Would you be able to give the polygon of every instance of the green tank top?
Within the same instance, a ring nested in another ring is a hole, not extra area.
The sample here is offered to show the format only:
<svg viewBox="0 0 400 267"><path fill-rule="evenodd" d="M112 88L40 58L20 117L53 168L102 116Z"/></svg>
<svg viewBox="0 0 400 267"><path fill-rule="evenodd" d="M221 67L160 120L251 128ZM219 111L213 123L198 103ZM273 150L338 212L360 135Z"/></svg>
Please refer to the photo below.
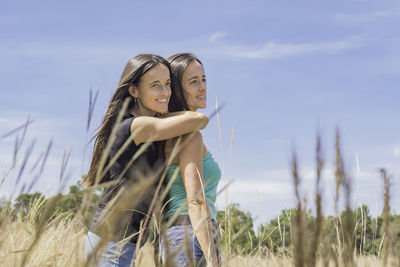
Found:
<svg viewBox="0 0 400 267"><path fill-rule="evenodd" d="M172 183L170 188L169 195L168 209L165 214L165 219L175 214L181 210L180 215L188 215L188 211L186 199L186 193L178 165L172 165L168 166L166 179L170 182L172 178L176 177ZM210 153L208 152L206 156L203 159L203 171L205 191L206 198L209 209L211 214L211 218L216 219L216 213L217 213L215 205L217 189L218 184L221 177L221 173L220 169L218 165Z"/></svg>

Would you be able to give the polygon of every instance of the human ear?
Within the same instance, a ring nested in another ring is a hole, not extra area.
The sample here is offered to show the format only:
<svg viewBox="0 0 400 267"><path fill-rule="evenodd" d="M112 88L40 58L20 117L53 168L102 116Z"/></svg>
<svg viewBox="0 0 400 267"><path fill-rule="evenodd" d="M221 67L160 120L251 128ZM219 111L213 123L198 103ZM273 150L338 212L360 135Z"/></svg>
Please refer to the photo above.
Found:
<svg viewBox="0 0 400 267"><path fill-rule="evenodd" d="M138 96L138 87L133 85L131 85L128 90L130 95L133 97L137 98Z"/></svg>

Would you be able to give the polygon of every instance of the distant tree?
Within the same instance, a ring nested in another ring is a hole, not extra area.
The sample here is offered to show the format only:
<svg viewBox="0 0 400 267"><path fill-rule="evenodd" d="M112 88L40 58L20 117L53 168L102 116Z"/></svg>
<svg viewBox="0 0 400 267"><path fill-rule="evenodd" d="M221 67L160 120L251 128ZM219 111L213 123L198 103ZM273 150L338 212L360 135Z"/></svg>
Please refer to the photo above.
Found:
<svg viewBox="0 0 400 267"><path fill-rule="evenodd" d="M84 224L88 227L100 197L98 193L94 192L90 200L85 203L83 203L88 192L78 182L77 184L70 186L68 194L54 196L48 199L43 199L43 204L35 212L36 222L45 210L50 209L46 214L51 214L50 219L55 218L61 215L66 216L70 219L74 218L80 211L80 216ZM34 202L42 196L42 194L37 192L30 194L22 194L17 197L14 202L14 216L20 216L25 217L31 209ZM85 204L85 207L82 206Z"/></svg>
<svg viewBox="0 0 400 267"><path fill-rule="evenodd" d="M11 207L11 204L9 200L6 200L8 199L4 196L0 198L0 215L4 209Z"/></svg>
<svg viewBox="0 0 400 267"><path fill-rule="evenodd" d="M90 202L86 203L87 207L82 207L84 199L87 193L82 185L78 184L70 186L68 194L62 196L58 202L56 208L56 214L65 213L69 213L72 218L80 211L86 226L89 226L92 217L95 209L100 198L100 194L93 193Z"/></svg>
<svg viewBox="0 0 400 267"><path fill-rule="evenodd" d="M400 261L400 215L395 215L391 214L389 217L389 227L388 232L385 238L387 237L389 242L389 248L392 252L393 255L397 255L399 259L399 263Z"/></svg>
<svg viewBox="0 0 400 267"><path fill-rule="evenodd" d="M60 212L67 212L76 213L77 210L81 205L84 194L84 193L79 186L80 185L71 185L69 189L69 193L65 195L62 196L59 201L57 207L57 211Z"/></svg>
<svg viewBox="0 0 400 267"><path fill-rule="evenodd" d="M39 199L42 195L41 193L37 192L29 194L27 193L19 195L15 200L14 205L15 214L17 214L23 217L25 217L30 209L34 202Z"/></svg>
<svg viewBox="0 0 400 267"><path fill-rule="evenodd" d="M356 250L360 253L365 253L367 254L372 253L373 247L373 222L371 217L369 214L369 210L366 205L362 205L357 209L355 214L356 218L355 240Z"/></svg>
<svg viewBox="0 0 400 267"><path fill-rule="evenodd" d="M277 218L272 219L269 223L261 224L258 229L257 240L258 245L262 247L266 248L270 251L276 253L286 253L287 249L291 248L292 230L291 226L293 222L296 210L294 209L284 209L281 213Z"/></svg>
<svg viewBox="0 0 400 267"><path fill-rule="evenodd" d="M250 253L254 247L255 241L255 233L253 227L253 220L250 213L240 210L239 204L230 204L227 208L227 214L225 214L225 211L218 211L217 216L217 220L221 230L220 235L220 239L225 248L231 251L238 253Z"/></svg>

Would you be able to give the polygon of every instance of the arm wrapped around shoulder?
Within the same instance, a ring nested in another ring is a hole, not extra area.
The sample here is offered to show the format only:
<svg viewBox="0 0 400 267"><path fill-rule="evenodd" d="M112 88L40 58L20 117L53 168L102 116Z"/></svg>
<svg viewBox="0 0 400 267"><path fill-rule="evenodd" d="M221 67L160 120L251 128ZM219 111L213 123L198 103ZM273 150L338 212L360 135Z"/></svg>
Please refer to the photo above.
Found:
<svg viewBox="0 0 400 267"><path fill-rule="evenodd" d="M138 144L149 141L156 141L165 140L197 131L205 128L208 123L208 117L204 114L191 111L183 111L169 114L163 117L157 117L141 116L136 118L131 125L131 133L134 133L133 138L136 144ZM135 133L135 129L140 129L140 130Z"/></svg>

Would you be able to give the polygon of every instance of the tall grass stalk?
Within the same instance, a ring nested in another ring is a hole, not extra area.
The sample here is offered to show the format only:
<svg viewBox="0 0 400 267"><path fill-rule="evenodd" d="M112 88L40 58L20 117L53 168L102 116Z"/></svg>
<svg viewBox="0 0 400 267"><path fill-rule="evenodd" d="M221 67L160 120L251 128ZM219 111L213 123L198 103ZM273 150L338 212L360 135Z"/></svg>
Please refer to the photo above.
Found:
<svg viewBox="0 0 400 267"><path fill-rule="evenodd" d="M294 229L293 243L293 247L294 263L296 267L301 267L306 266L307 258L308 253L306 243L306 229L304 212L302 202L302 197L300 191L300 185L301 181L298 170L298 166L297 155L293 153L291 165L292 175L293 179L296 202L296 209Z"/></svg>
<svg viewBox="0 0 400 267"><path fill-rule="evenodd" d="M315 228L315 232L312 241L310 250L309 261L309 266L316 266L316 261L318 253L321 236L323 229L322 199L321 178L324 164L323 151L322 153L321 138L319 134L317 135L316 156L316 173L315 196L316 194L315 201L316 213Z"/></svg>
<svg viewBox="0 0 400 267"><path fill-rule="evenodd" d="M345 204L345 210L343 213L342 223L343 241L343 262L344 266L354 266L355 240L354 242L355 231L354 213L351 206L351 181L350 177L346 174L341 150L340 141L340 137L339 128L336 131L336 139L335 143L336 153L336 169L335 173L337 182L344 190ZM337 197L336 201L339 199Z"/></svg>
<svg viewBox="0 0 400 267"><path fill-rule="evenodd" d="M386 237L383 241L383 254L382 252L383 264L385 266L387 266L388 262L388 258L390 249L390 242L389 227L390 205L390 176L388 176L386 169L380 169L380 171L384 185L384 205L382 214L383 218L383 232L386 236Z"/></svg>

